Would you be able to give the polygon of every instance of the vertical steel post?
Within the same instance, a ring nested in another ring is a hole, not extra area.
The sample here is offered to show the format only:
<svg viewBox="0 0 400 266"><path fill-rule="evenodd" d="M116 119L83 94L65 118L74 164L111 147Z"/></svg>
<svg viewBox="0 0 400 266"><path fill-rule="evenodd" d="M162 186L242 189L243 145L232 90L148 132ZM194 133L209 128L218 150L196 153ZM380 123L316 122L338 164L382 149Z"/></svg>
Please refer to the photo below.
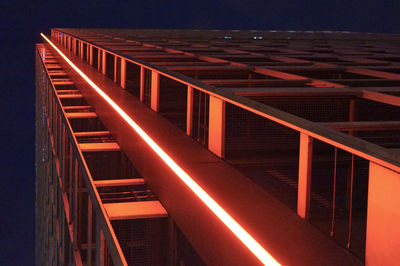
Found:
<svg viewBox="0 0 400 266"><path fill-rule="evenodd" d="M80 43L80 56L83 61L84 59L84 44L81 40L79 43Z"/></svg>
<svg viewBox="0 0 400 266"><path fill-rule="evenodd" d="M145 78L145 68L142 66L140 66L140 101L143 102L144 100L144 94Z"/></svg>
<svg viewBox="0 0 400 266"><path fill-rule="evenodd" d="M92 67L93 63L93 47L91 44L89 47L89 63Z"/></svg>
<svg viewBox="0 0 400 266"><path fill-rule="evenodd" d="M192 135L193 125L193 88L190 86L188 86L187 89L187 108L186 130L186 134L190 136Z"/></svg>
<svg viewBox="0 0 400 266"><path fill-rule="evenodd" d="M298 192L297 213L300 217L307 220L309 217L310 204L311 186L312 163L313 147L313 138L303 133L300 133L300 138L299 161L298 186Z"/></svg>
<svg viewBox="0 0 400 266"><path fill-rule="evenodd" d="M158 72L152 71L151 74L151 109L157 112L159 111L159 102L160 84L160 77Z"/></svg>
<svg viewBox="0 0 400 266"><path fill-rule="evenodd" d="M65 139L66 144L67 142L66 157L68 165L68 173L69 185L69 189L68 193L69 193L69 217L69 224L72 225L72 221L73 213L72 214L73 208L73 174L74 164L73 166L74 161L72 159L70 155L70 151L72 150L72 144L68 142L68 137L66 134Z"/></svg>
<svg viewBox="0 0 400 266"><path fill-rule="evenodd" d="M120 80L120 85L122 88L126 88L126 60L123 58L121 58L121 71L120 69L121 73Z"/></svg>
<svg viewBox="0 0 400 266"><path fill-rule="evenodd" d="M356 118L356 101L355 99L351 99L349 103L349 122L354 122ZM351 130L347 133L349 133L349 135L354 136L354 132L355 131Z"/></svg>
<svg viewBox="0 0 400 266"><path fill-rule="evenodd" d="M90 63L90 45L88 44L86 44L86 60L84 60L88 63Z"/></svg>
<svg viewBox="0 0 400 266"><path fill-rule="evenodd" d="M102 50L102 74L105 75L106 75L106 51L104 50Z"/></svg>
<svg viewBox="0 0 400 266"><path fill-rule="evenodd" d="M336 146L334 149L334 169L333 186L332 205L332 211L331 226L331 230L330 234L332 238L334 236L335 224L335 217L336 199L336 192L337 174L337 152L338 150Z"/></svg>
<svg viewBox="0 0 400 266"><path fill-rule="evenodd" d="M349 250L351 243L352 223L352 218L353 200L353 195L354 177L354 154L352 154L351 159L351 165L350 182L349 209L349 216L348 235L347 247Z"/></svg>
<svg viewBox="0 0 400 266"><path fill-rule="evenodd" d="M93 214L92 209L92 204L91 199L89 194L88 196L88 221L87 240L87 266L91 266L92 264L92 228L93 224L92 217Z"/></svg>
<svg viewBox="0 0 400 266"><path fill-rule="evenodd" d="M76 55L76 40L74 37L72 40L72 50L75 55Z"/></svg>
<svg viewBox="0 0 400 266"><path fill-rule="evenodd" d="M177 258L177 235L175 226L175 222L170 218L168 218L168 242L168 257L169 265L178 265Z"/></svg>
<svg viewBox="0 0 400 266"><path fill-rule="evenodd" d="M99 224L96 222L96 264L94 265L99 266L104 266L105 264L105 259L104 261L105 253L105 243L104 236ZM98 219L95 220L97 221Z"/></svg>
<svg viewBox="0 0 400 266"><path fill-rule="evenodd" d="M101 71L101 60L102 62L101 57L102 54L100 49L98 49L97 57L98 55L97 63L97 67L98 71Z"/></svg>
<svg viewBox="0 0 400 266"><path fill-rule="evenodd" d="M208 149L219 157L224 159L225 145L225 101L210 95L209 98L209 120Z"/></svg>
<svg viewBox="0 0 400 266"><path fill-rule="evenodd" d="M117 83L118 78L117 80L118 64L117 66L118 61L118 57L116 56L114 56L114 83Z"/></svg>
<svg viewBox="0 0 400 266"><path fill-rule="evenodd" d="M72 155L72 148L71 151L71 155L73 162L74 160L73 175L74 184L73 191L73 219L70 220L73 220L73 233L74 249L78 249L78 221L78 207L79 181L78 166L78 162L76 158Z"/></svg>

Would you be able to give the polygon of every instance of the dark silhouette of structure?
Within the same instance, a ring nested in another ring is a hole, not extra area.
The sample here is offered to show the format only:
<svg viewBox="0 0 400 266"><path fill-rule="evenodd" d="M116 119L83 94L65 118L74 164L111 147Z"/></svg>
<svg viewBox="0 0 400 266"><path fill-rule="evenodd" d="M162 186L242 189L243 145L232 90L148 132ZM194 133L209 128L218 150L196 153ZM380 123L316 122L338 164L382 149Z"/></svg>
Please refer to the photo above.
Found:
<svg viewBox="0 0 400 266"><path fill-rule="evenodd" d="M183 30L81 29L52 29L51 37L43 36L44 42L36 46L36 80L37 258L37 265L258 265L362 265L396 265L400 252L400 192L400 58L400 35L326 32Z"/></svg>

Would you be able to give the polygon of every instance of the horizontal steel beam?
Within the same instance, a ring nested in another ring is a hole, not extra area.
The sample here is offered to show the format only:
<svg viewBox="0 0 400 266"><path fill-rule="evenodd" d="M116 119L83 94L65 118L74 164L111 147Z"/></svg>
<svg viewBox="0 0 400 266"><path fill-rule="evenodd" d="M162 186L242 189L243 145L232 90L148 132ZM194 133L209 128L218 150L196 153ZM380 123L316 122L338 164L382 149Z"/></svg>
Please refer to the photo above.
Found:
<svg viewBox="0 0 400 266"><path fill-rule="evenodd" d="M373 131L396 130L400 130L400 121L359 121L355 122L323 122L318 124L320 124L335 130L344 131Z"/></svg>
<svg viewBox="0 0 400 266"><path fill-rule="evenodd" d="M99 142L100 143L79 143L79 147L82 152L101 152L116 151L120 151L121 149L117 142L107 142L103 143Z"/></svg>
<svg viewBox="0 0 400 266"><path fill-rule="evenodd" d="M95 186L98 187L105 187L120 186L139 185L144 185L145 183L144 179L140 178L133 178L129 179L116 179L102 180L98 180L94 181Z"/></svg>
<svg viewBox="0 0 400 266"><path fill-rule="evenodd" d="M400 97L383 93L370 91L366 90L362 90L362 98L378 102L396 106L400 107Z"/></svg>
<svg viewBox="0 0 400 266"><path fill-rule="evenodd" d="M111 203L105 203L104 206L110 220L117 220L138 219L164 218L169 215L168 214L164 207L163 207L159 201L139 201L135 202Z"/></svg>

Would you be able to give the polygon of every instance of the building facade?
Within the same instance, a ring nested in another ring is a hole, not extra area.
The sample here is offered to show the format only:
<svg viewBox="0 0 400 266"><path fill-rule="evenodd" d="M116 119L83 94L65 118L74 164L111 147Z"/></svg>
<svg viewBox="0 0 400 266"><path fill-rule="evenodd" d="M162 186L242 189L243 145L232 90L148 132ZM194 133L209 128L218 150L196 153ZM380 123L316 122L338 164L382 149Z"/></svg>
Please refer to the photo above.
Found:
<svg viewBox="0 0 400 266"><path fill-rule="evenodd" d="M400 35L332 32L91 29L57 29L51 29L51 36L42 35L44 42L36 45L36 265L359 265L395 265L400 258L400 195Z"/></svg>

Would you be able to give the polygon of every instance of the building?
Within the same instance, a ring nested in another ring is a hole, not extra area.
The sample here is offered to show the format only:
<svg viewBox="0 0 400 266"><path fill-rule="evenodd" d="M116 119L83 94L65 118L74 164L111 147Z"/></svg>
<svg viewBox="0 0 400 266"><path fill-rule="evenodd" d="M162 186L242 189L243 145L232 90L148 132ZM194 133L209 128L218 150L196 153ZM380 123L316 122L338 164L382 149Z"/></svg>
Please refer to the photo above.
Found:
<svg viewBox="0 0 400 266"><path fill-rule="evenodd" d="M400 152L400 35L332 32L232 31L206 30L56 29L36 46L36 123L37 207L36 211L37 265L260 265L395 265L400 258Z"/></svg>

